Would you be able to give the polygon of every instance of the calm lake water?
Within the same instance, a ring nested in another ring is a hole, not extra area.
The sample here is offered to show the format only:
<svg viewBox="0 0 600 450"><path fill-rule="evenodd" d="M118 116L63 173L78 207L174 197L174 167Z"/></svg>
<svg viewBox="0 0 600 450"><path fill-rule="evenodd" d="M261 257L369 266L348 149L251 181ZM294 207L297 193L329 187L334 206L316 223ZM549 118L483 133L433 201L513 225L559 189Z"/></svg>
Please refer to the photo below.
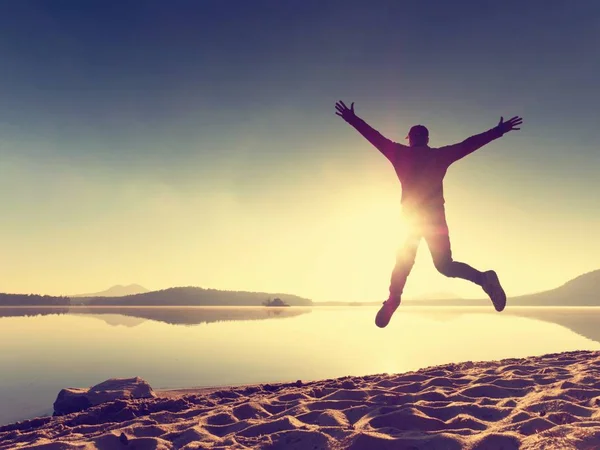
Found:
<svg viewBox="0 0 600 450"><path fill-rule="evenodd" d="M499 314L487 307L409 307L400 308L386 329L377 329L373 320L377 307L253 308L192 307L186 308L18 308L0 307L0 425L52 412L52 405L60 389L67 387L87 387L113 377L143 377L155 389L212 386L318 379L344 376L402 372L443 363L530 356L563 351L600 349L600 308L510 308Z"/></svg>

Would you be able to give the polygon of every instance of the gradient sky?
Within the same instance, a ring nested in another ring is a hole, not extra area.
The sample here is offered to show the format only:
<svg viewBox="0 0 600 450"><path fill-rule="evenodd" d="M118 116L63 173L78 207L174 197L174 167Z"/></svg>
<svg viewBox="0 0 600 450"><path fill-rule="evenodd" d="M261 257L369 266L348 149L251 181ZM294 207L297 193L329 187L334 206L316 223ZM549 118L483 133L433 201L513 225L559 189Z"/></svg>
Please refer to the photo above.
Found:
<svg viewBox="0 0 600 450"><path fill-rule="evenodd" d="M357 114L391 139L402 142L410 126L420 122L430 127L432 147L453 143L497 125L500 116L522 115L524 126L454 165L446 176L445 195L454 256L481 269L496 268L509 296L552 288L581 273L600 268L599 87L600 2L592 1L274 1L17 1L0 3L0 292L70 294L102 290L114 284L139 283L150 289L189 285L223 289L292 293L318 300L384 300L400 235L400 187L390 163L333 112L336 100L354 101ZM444 291L463 296L482 296L479 288L461 280L449 280L436 273L424 242L406 290L407 295Z"/></svg>

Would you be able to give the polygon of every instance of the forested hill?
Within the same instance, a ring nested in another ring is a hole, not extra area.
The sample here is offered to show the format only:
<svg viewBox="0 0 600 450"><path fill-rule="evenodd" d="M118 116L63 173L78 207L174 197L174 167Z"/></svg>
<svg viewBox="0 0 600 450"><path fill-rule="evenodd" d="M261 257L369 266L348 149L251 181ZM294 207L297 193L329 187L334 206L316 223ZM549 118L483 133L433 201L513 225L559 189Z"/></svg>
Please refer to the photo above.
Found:
<svg viewBox="0 0 600 450"><path fill-rule="evenodd" d="M69 297L29 294L14 294L0 293L0 306L66 306L70 305L70 299Z"/></svg>
<svg viewBox="0 0 600 450"><path fill-rule="evenodd" d="M119 297L93 297L72 299L73 304L83 303L89 305L168 306L260 306L267 300L271 298L279 298L290 306L312 306L313 302L309 299L289 294L275 294L256 292L228 291L195 287L177 287L156 291Z"/></svg>

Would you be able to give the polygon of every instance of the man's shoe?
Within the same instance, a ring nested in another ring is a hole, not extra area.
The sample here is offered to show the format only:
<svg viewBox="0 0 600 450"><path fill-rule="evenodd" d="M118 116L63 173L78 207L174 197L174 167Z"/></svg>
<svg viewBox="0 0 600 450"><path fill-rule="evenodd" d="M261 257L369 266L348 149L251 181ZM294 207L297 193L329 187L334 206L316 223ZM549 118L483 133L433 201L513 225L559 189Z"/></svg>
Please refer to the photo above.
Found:
<svg viewBox="0 0 600 450"><path fill-rule="evenodd" d="M400 297L394 297L387 300L383 302L383 305L378 312L376 316L375 323L379 328L383 328L387 326L391 318L395 311L399 306L401 301Z"/></svg>
<svg viewBox="0 0 600 450"><path fill-rule="evenodd" d="M495 271L491 270L483 273L483 279L482 288L490 298L497 312L501 312L505 308L506 304L506 296L504 291L500 283L497 275Z"/></svg>

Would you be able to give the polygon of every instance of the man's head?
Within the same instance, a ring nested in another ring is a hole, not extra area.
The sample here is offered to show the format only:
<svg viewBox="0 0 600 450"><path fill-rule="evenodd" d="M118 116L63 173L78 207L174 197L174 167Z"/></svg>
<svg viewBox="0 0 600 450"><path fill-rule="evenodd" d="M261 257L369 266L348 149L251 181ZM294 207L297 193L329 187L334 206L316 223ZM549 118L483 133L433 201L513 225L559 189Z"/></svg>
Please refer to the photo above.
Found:
<svg viewBox="0 0 600 450"><path fill-rule="evenodd" d="M407 138L411 147L416 146L423 146L428 144L429 140L429 131L425 126L421 125L414 125L410 130L408 134Z"/></svg>

